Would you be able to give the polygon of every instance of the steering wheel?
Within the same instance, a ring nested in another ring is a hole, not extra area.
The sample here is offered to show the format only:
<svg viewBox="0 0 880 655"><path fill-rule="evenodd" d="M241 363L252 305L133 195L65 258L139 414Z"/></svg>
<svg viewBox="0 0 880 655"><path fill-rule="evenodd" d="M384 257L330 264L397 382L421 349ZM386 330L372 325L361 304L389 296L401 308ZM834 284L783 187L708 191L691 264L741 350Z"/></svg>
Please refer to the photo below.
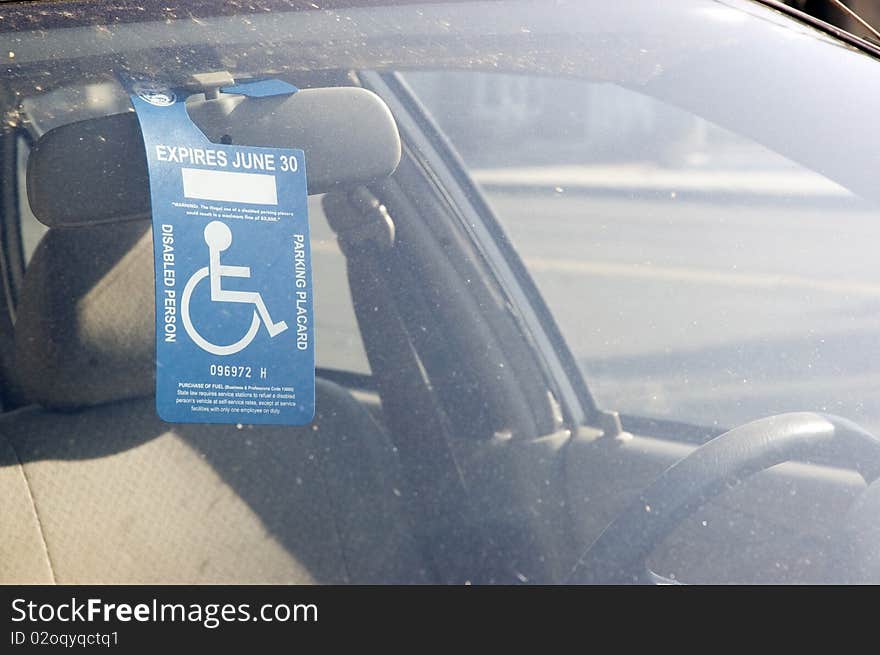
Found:
<svg viewBox="0 0 880 655"><path fill-rule="evenodd" d="M646 561L651 552L681 522L722 491L728 483L735 482L780 463L795 459L809 461L817 458L856 470L869 485L880 476L880 440L851 421L836 416L805 412L775 415L737 427L711 440L666 470L633 502L610 523L576 563L568 580L575 584L660 584L674 582L649 571Z"/></svg>

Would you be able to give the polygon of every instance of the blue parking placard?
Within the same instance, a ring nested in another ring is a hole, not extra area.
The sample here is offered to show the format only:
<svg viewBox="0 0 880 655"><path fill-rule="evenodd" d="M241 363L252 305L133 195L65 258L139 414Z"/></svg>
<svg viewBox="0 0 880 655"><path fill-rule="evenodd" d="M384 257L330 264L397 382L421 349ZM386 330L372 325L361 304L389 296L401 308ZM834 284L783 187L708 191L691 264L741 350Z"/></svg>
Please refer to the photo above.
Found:
<svg viewBox="0 0 880 655"><path fill-rule="evenodd" d="M140 123L146 149L151 192L155 269L156 326L156 410L167 422L300 425L310 423L314 414L314 343L311 268L305 164L303 150L212 143L191 120L185 106L188 91L141 82L131 84L131 98ZM259 82L250 95L246 83L226 90L252 96L249 103L269 94L297 92L285 83Z"/></svg>

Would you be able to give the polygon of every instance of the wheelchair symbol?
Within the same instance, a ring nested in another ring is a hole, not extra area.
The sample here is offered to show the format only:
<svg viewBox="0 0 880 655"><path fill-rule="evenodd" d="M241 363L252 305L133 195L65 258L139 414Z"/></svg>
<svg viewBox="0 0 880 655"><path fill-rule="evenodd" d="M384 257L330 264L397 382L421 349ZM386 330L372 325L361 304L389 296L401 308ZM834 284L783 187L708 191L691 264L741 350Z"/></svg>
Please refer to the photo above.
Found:
<svg viewBox="0 0 880 655"><path fill-rule="evenodd" d="M209 249L209 266L202 267L193 274L185 285L181 301L181 317L185 330L192 340L202 349L213 354L223 356L235 354L247 347L258 333L262 321L265 325L270 337L274 337L286 330L289 326L283 321L273 322L260 293L256 292L232 291L223 289L220 284L223 277L251 278L250 267L225 265L220 263L220 253L228 249L232 242L232 233L227 225L219 221L213 221L207 225L204 231L204 239ZM247 303L255 306L250 326L242 338L230 345L218 345L208 341L198 333L191 320L189 306L192 295L197 285L205 278L210 278L211 302Z"/></svg>

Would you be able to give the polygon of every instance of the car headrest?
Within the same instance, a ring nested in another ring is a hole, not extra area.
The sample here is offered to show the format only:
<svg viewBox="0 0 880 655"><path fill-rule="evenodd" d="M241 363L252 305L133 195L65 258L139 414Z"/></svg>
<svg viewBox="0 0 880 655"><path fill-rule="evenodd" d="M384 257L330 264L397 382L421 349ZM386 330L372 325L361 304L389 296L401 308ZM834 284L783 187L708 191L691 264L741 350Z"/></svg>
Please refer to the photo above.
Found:
<svg viewBox="0 0 880 655"><path fill-rule="evenodd" d="M24 400L55 409L71 409L119 400L153 395L155 382L155 338L152 239L149 219L132 222L77 228L52 228L44 236L37 248L26 273L17 309L15 331L15 364L18 392Z"/></svg>
<svg viewBox="0 0 880 655"><path fill-rule="evenodd" d="M397 126L386 104L375 93L356 87L304 89L290 95L258 98L221 94L218 99L206 100L200 94L187 100L187 113L210 141L253 146L299 148L304 150L309 194L317 194L376 181L393 174L401 158L401 146ZM49 131L36 142L28 158L27 193L32 212L45 226L56 227L128 221L150 216L150 196L146 157L137 116L131 112L67 124Z"/></svg>

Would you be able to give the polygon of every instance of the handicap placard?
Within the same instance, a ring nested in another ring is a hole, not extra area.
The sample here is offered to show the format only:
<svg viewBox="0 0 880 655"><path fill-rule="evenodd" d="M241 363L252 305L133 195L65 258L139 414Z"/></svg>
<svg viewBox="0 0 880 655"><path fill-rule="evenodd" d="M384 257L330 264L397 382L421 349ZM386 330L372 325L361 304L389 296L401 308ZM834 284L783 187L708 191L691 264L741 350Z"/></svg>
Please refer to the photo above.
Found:
<svg viewBox="0 0 880 655"><path fill-rule="evenodd" d="M314 346L311 269L305 164L303 150L212 143L191 120L186 109L187 90L142 82L131 82L131 97L143 134L150 178L155 266L156 332L156 410L167 422L302 425L310 422L314 414ZM266 95L297 92L293 86L275 81L255 83L252 95L246 83L223 91L252 96L251 103Z"/></svg>

